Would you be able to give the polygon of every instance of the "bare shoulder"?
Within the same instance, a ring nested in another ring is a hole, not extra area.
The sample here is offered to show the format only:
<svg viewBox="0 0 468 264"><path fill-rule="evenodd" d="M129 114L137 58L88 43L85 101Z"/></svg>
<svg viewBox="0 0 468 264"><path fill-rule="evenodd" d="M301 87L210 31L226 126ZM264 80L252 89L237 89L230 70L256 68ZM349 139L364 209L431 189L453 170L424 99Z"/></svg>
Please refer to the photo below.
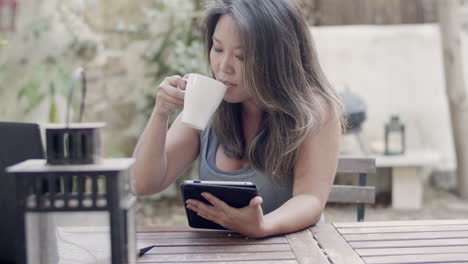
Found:
<svg viewBox="0 0 468 264"><path fill-rule="evenodd" d="M326 135L337 136L341 134L343 122L341 109L337 106L334 105L329 101L322 97L317 100L319 105L318 110L319 108L320 113L316 113L312 116L318 117L319 115L320 117L313 128L312 126L308 132L307 138L318 137Z"/></svg>

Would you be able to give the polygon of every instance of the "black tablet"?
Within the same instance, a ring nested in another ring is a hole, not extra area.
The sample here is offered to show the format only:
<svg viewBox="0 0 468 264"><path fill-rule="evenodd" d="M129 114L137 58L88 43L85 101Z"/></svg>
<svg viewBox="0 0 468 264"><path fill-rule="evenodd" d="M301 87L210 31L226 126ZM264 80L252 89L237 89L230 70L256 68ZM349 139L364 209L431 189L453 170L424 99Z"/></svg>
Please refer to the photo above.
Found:
<svg viewBox="0 0 468 264"><path fill-rule="evenodd" d="M237 208L241 208L247 206L252 198L258 195L256 185L250 182L220 181L196 181L184 181L180 186L180 188L182 195L189 225L194 228L217 229L225 229L225 228L211 221L198 216L195 212L186 208L186 200L193 199L201 201L205 203L210 204L200 193L206 192L211 194L223 201L230 206Z"/></svg>

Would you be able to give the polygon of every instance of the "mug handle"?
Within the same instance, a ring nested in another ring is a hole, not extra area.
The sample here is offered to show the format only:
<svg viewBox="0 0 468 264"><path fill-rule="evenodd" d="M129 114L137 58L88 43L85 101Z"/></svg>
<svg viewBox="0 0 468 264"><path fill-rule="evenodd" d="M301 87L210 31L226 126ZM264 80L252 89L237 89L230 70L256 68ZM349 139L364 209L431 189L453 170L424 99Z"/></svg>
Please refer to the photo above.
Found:
<svg viewBox="0 0 468 264"><path fill-rule="evenodd" d="M187 85L191 74L188 74L188 78L183 78L182 76L182 81L183 79L186 83L186 85ZM177 88L178 90L185 94L186 92L186 90L183 90L178 87Z"/></svg>

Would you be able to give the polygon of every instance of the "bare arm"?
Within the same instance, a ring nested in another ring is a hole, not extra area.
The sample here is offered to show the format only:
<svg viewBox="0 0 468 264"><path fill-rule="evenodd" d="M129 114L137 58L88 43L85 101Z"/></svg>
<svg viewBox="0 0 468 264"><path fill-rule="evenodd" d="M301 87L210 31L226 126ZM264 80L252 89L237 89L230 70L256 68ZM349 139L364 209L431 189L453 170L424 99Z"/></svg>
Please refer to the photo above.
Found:
<svg viewBox="0 0 468 264"><path fill-rule="evenodd" d="M182 109L183 105L183 93L176 88L179 87L185 89L185 82L179 76L173 76L166 79L160 86L158 90L156 105L145 129L138 142L134 152L135 163L131 172L131 184L133 192L138 195L146 195L156 193L162 191L189 167L198 154L199 150L199 136L198 131L181 123L180 116L175 120L169 131L167 130L169 117L174 109Z"/></svg>
<svg viewBox="0 0 468 264"><path fill-rule="evenodd" d="M276 210L264 216L265 230L264 236L294 232L315 224L319 221L335 177L339 151L340 125L337 119L329 122L315 134L310 133L306 139L299 154L294 169L294 176L293 197Z"/></svg>

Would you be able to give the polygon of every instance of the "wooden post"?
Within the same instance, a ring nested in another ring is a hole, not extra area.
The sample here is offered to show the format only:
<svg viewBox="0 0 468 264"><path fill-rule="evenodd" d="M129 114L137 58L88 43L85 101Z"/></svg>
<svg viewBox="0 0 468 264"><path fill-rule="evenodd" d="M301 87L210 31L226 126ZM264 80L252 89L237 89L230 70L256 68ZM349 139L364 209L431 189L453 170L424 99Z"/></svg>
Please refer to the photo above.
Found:
<svg viewBox="0 0 468 264"><path fill-rule="evenodd" d="M438 3L438 10L442 45L444 64L446 85L446 89L450 111L451 122L457 160L458 191L461 198L468 198L468 141L466 137L468 136L468 109L467 92L465 86L463 75L460 32L459 0L439 0Z"/></svg>

